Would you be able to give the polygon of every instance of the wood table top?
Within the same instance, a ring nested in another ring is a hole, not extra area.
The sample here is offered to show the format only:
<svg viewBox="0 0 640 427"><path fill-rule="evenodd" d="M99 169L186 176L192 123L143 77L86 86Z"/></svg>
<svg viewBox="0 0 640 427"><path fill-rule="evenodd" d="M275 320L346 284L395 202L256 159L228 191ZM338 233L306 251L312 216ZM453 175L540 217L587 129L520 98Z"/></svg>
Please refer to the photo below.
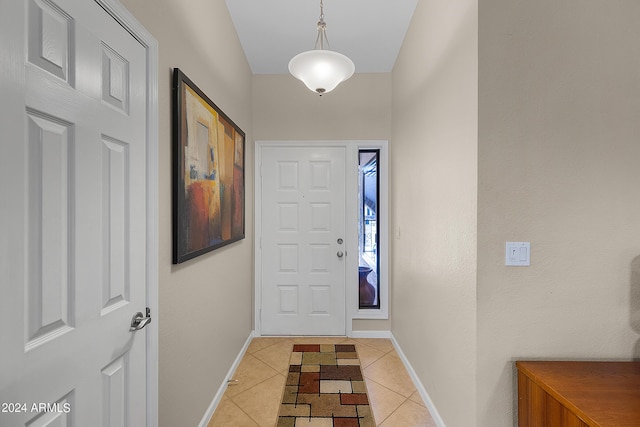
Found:
<svg viewBox="0 0 640 427"><path fill-rule="evenodd" d="M640 362L541 361L516 361L516 368L579 417L592 426L613 426L618 427L629 426L640 427Z"/></svg>

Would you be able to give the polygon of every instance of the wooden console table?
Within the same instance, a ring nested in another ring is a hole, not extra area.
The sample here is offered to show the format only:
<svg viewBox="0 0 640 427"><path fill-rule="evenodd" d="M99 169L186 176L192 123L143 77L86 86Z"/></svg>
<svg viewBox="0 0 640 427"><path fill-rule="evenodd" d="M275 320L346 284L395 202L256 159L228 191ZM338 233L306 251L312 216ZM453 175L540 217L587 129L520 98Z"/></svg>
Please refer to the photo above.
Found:
<svg viewBox="0 0 640 427"><path fill-rule="evenodd" d="M518 427L640 427L640 362L516 361L518 375Z"/></svg>

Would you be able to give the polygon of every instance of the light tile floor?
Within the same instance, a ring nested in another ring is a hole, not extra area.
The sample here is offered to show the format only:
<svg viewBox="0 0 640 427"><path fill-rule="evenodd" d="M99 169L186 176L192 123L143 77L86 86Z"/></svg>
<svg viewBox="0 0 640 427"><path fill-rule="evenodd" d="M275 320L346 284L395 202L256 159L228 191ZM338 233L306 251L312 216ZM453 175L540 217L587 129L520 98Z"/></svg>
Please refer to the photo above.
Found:
<svg viewBox="0 0 640 427"><path fill-rule="evenodd" d="M230 384L207 427L271 427L275 425L289 364L290 355L293 343L317 343L321 344L354 343L357 349L375 419L378 426L385 427L435 427L436 425L397 354L390 340L386 339L353 339L342 337L273 337L253 338L233 377L236 382Z"/></svg>

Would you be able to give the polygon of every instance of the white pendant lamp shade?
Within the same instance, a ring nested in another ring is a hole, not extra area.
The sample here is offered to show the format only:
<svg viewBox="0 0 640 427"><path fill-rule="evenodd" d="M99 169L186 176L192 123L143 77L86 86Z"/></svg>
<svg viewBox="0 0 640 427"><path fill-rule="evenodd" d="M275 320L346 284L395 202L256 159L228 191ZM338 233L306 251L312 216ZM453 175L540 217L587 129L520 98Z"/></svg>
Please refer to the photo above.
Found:
<svg viewBox="0 0 640 427"><path fill-rule="evenodd" d="M325 45L329 47L328 40L326 34L326 24L324 20L323 4L323 0L320 0L320 16L317 26L317 38L314 50L303 52L293 57L290 61L288 67L291 74L296 78L300 80L311 90L321 95L332 91L337 85L351 77L355 70L355 64L346 56L337 52L325 49Z"/></svg>
<svg viewBox="0 0 640 427"><path fill-rule="evenodd" d="M293 57L289 63L289 70L292 75L303 82L309 89L320 94L328 93L334 89L337 85L351 77L355 70L355 65L349 58L340 53L328 50L317 49L304 52Z"/></svg>

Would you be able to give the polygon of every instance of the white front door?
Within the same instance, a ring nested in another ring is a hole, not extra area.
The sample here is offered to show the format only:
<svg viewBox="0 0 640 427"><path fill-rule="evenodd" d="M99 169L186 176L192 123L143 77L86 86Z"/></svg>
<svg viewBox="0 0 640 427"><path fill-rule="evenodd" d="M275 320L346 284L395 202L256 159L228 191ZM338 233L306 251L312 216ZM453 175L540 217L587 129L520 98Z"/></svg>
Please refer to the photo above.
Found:
<svg viewBox="0 0 640 427"><path fill-rule="evenodd" d="M146 329L129 332L134 313L146 313L147 299L146 245L147 183L147 61L145 48L96 2L85 0L3 0L0 6L0 189L1 193L0 312L0 426L138 426L147 425Z"/></svg>
<svg viewBox="0 0 640 427"><path fill-rule="evenodd" d="M261 334L266 335L345 335L345 147L275 147L264 146L261 153L261 297Z"/></svg>

